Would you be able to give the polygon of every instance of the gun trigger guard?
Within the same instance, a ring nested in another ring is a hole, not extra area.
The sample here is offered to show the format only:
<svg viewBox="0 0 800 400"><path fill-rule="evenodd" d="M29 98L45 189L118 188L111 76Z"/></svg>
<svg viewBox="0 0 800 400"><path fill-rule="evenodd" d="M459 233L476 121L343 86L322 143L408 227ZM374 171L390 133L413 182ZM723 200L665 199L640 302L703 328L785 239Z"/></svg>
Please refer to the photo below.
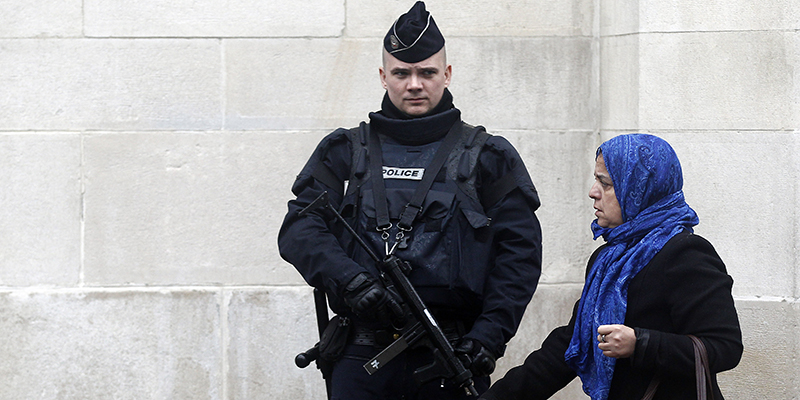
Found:
<svg viewBox="0 0 800 400"><path fill-rule="evenodd" d="M422 385L440 378L447 379L453 375L448 369L446 364L443 359L439 350L434 348L433 352L434 356L434 361L427 365L420 367L414 371L413 375L418 384Z"/></svg>

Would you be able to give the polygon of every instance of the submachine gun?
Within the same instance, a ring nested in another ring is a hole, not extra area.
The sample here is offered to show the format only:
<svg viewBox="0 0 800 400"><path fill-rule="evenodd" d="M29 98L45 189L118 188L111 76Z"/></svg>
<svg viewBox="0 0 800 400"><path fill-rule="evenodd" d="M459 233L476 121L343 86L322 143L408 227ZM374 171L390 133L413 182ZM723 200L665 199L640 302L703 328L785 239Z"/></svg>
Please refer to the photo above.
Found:
<svg viewBox="0 0 800 400"><path fill-rule="evenodd" d="M413 373L418 383L426 383L436 379L449 380L466 391L470 396L477 397L471 373L456 355L454 350L439 325L410 282L407 276L412 269L409 263L392 254L381 259L375 253L347 222L335 208L330 205L329 196L326 190L298 214L302 216L320 207L329 209L359 244L376 263L383 279L387 282L387 289L396 291L411 316L397 339L371 360L364 364L364 368L371 375L407 348L419 343L431 347L435 360L429 365L421 367ZM318 345L298 355L295 360L298 367L303 368L319 357ZM317 309L318 321L320 317L319 303ZM327 316L327 309L325 309L325 319Z"/></svg>

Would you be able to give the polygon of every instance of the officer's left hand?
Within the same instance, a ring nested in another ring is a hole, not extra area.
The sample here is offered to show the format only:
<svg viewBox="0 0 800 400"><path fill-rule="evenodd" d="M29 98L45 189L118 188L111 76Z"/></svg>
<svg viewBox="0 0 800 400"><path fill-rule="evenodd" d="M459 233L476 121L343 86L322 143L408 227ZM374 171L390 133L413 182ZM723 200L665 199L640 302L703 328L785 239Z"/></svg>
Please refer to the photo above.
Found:
<svg viewBox="0 0 800 400"><path fill-rule="evenodd" d="M463 338L454 349L457 355L464 365L472 371L473 375L477 377L490 375L494 371L496 363L496 357L478 341L473 339Z"/></svg>
<svg viewBox="0 0 800 400"><path fill-rule="evenodd" d="M345 288L343 295L345 303L350 306L354 313L360 317L369 320L377 321L386 326L390 326L395 321L399 321L404 318L403 309L390 291L386 290L381 283L370 277L370 275L362 272L352 279Z"/></svg>

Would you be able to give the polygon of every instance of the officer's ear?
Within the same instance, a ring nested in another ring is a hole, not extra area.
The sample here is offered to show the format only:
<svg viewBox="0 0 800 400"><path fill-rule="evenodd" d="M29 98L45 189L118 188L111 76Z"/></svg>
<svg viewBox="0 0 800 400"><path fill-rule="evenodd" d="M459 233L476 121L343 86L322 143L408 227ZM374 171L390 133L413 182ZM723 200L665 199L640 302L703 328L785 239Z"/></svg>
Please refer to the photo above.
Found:
<svg viewBox="0 0 800 400"><path fill-rule="evenodd" d="M387 89L386 77L386 73L383 67L379 67L379 77L381 81L381 83L384 89Z"/></svg>
<svg viewBox="0 0 800 400"><path fill-rule="evenodd" d="M388 53L384 48L381 53L382 53L381 60L382 58L381 65L380 67L379 65L379 77L381 81L381 83L384 89L387 89L386 76L386 70L385 70L387 58L389 55Z"/></svg>

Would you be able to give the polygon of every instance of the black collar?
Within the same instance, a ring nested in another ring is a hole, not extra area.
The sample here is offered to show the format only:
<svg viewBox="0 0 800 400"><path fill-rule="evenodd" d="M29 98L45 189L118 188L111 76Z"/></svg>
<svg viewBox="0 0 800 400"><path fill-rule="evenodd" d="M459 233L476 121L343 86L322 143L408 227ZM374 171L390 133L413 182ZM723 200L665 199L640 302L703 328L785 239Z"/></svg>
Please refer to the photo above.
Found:
<svg viewBox="0 0 800 400"><path fill-rule="evenodd" d="M369 113L370 123L372 128L402 144L411 145L419 145L433 142L440 139L449 131L453 124L460 120L460 111L453 106L452 95L446 88L442 99L437 106L428 113L422 116L416 117L409 116L401 111L388 99L388 95L384 96L381 111Z"/></svg>
<svg viewBox="0 0 800 400"><path fill-rule="evenodd" d="M421 116L412 116L405 113L399 109L392 103L387 94L385 94L382 103L380 112L388 118L406 120L421 118L441 113L450 109L454 108L453 103L453 97L450 91L446 87L443 94L443 95L438 104L429 112Z"/></svg>

